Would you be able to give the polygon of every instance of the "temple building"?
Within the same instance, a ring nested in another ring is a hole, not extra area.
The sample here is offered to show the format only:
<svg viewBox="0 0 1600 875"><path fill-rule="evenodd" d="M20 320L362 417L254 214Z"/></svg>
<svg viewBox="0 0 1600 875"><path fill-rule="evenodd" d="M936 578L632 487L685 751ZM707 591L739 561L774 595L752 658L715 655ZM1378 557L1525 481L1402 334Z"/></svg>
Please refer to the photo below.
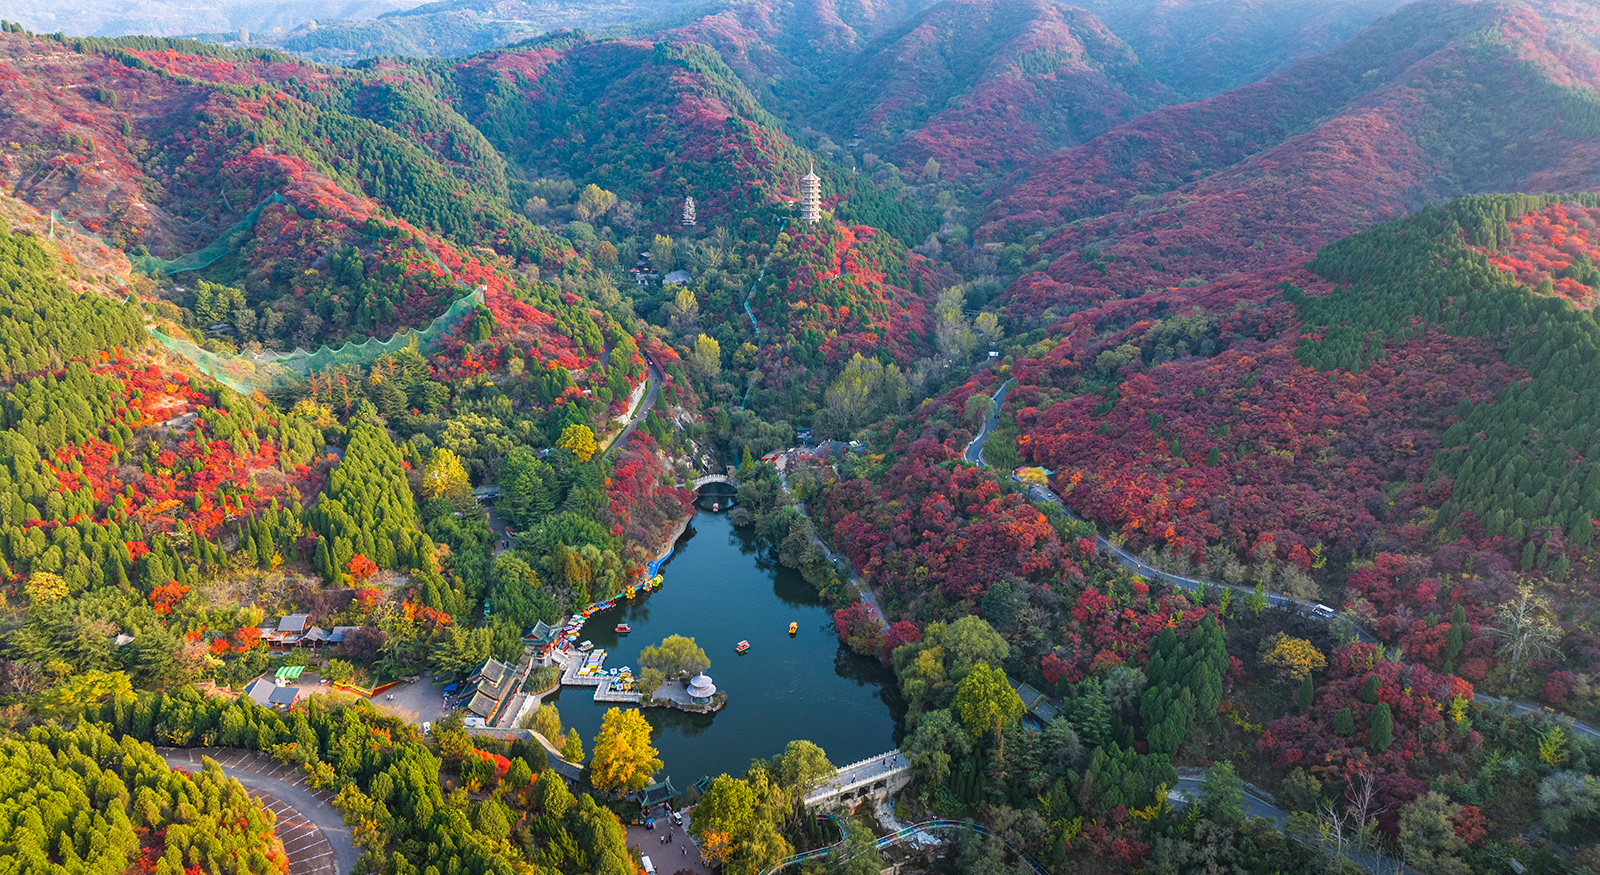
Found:
<svg viewBox="0 0 1600 875"><path fill-rule="evenodd" d="M814 172L813 164L801 181L800 197L801 207L801 220L808 224L817 224L821 219L820 194L820 179Z"/></svg>

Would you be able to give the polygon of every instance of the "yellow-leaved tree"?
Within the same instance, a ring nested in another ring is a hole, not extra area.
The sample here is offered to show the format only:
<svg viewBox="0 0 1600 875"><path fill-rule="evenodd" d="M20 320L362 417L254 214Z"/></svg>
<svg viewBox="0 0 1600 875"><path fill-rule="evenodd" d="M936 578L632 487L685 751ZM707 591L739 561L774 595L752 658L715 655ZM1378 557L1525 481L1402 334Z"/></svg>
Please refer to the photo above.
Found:
<svg viewBox="0 0 1600 875"><path fill-rule="evenodd" d="M1264 641L1261 648L1263 662L1272 667L1287 683L1298 684L1312 672L1321 670L1328 664L1323 654L1308 640L1275 633Z"/></svg>
<svg viewBox="0 0 1600 875"><path fill-rule="evenodd" d="M580 461L587 461L594 455L598 448L593 431L587 425L577 424L567 425L563 431L557 443L558 447L569 450Z"/></svg>
<svg viewBox="0 0 1600 875"><path fill-rule="evenodd" d="M459 458L453 451L443 447L434 449L422 475L423 492L426 499L445 498L453 498L464 491L470 495L471 487L467 473Z"/></svg>
<svg viewBox="0 0 1600 875"><path fill-rule="evenodd" d="M604 716L601 730L595 740L590 764L591 784L601 792L633 792L648 786L663 766L657 751L650 743L650 726L639 710L611 708Z"/></svg>

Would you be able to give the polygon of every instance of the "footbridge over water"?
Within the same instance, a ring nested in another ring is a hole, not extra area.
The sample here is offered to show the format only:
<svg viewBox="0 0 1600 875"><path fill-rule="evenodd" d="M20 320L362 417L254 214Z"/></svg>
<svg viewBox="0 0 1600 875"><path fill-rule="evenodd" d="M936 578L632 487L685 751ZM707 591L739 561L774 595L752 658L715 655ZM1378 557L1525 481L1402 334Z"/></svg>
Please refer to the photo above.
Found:
<svg viewBox="0 0 1600 875"><path fill-rule="evenodd" d="M709 474L689 481L690 487L697 490L705 485L713 483L719 483L737 486L737 481L734 477L724 474Z"/></svg>
<svg viewBox="0 0 1600 875"><path fill-rule="evenodd" d="M908 785L911 778L908 760L900 750L894 750L839 768L835 780L814 790L803 798L804 807L809 811L827 809L841 804L850 808L863 801L884 799Z"/></svg>

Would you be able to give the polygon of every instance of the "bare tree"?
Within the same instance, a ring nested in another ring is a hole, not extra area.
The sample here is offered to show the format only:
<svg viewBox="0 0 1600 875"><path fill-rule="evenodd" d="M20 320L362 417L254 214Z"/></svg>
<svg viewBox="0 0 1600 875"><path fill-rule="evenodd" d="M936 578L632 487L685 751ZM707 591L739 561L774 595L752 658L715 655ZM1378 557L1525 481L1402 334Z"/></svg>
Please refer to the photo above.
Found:
<svg viewBox="0 0 1600 875"><path fill-rule="evenodd" d="M1547 599L1534 593L1532 584L1524 583L1518 586L1516 598L1497 607L1496 616L1499 623L1494 632L1503 641L1501 650L1509 655L1511 667L1508 685L1514 685L1517 669L1535 659L1553 653L1561 636L1561 629L1551 616L1551 606Z"/></svg>

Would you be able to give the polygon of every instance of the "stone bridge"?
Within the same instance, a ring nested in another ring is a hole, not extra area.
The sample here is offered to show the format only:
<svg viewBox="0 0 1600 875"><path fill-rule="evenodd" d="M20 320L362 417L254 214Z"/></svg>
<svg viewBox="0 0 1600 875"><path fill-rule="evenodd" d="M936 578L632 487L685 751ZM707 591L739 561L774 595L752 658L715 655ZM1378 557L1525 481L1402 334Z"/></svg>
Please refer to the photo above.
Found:
<svg viewBox="0 0 1600 875"><path fill-rule="evenodd" d="M690 481L690 487L697 490L704 485L711 483L719 483L737 486L737 480L733 477L729 475L719 474L708 474Z"/></svg>
<svg viewBox="0 0 1600 875"><path fill-rule="evenodd" d="M908 785L911 779L908 761L900 750L893 750L840 768L834 781L811 792L804 797L803 804L808 811L822 810L840 805L851 808L863 801L884 799Z"/></svg>

